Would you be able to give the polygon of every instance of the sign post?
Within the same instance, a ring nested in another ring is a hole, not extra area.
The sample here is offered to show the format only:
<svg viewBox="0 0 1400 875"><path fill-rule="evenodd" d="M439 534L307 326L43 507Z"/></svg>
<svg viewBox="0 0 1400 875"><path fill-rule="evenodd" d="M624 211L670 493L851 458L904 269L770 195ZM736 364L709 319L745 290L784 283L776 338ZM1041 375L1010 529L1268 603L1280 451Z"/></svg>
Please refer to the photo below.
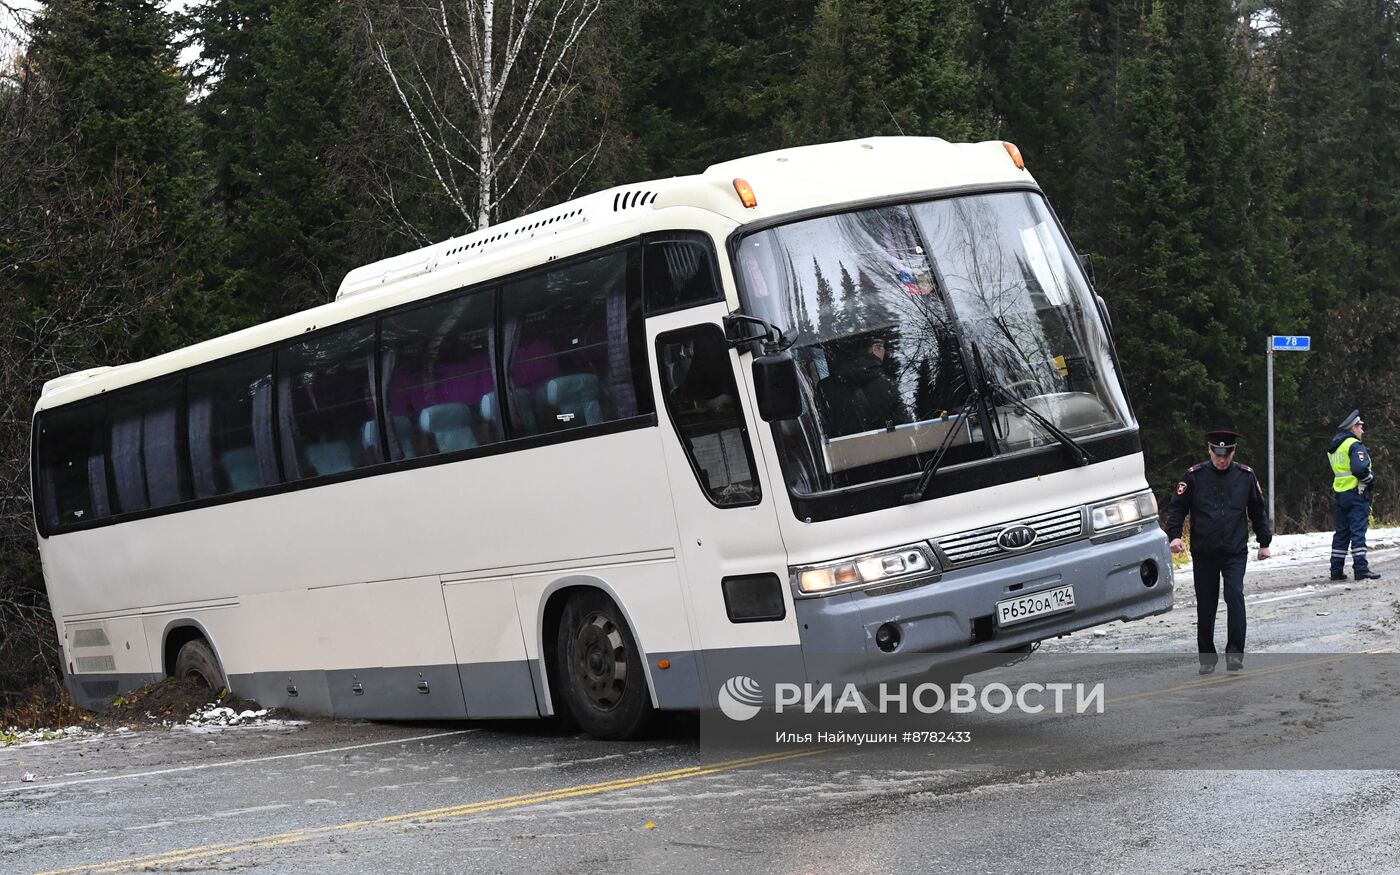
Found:
<svg viewBox="0 0 1400 875"><path fill-rule="evenodd" d="M1268 446L1269 515L1271 524L1277 529L1277 522L1275 514L1275 467L1273 399L1273 352L1310 352L1310 336L1270 336L1266 352L1267 370Z"/></svg>

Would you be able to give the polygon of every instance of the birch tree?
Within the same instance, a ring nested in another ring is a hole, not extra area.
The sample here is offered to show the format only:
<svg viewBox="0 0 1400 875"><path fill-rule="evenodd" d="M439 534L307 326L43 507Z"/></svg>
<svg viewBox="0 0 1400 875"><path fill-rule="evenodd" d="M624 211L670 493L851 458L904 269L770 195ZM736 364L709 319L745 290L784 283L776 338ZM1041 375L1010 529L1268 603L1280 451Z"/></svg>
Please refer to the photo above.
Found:
<svg viewBox="0 0 1400 875"><path fill-rule="evenodd" d="M371 51L409 124L432 187L476 230L491 225L508 199L530 207L550 193L568 185L571 197L603 145L603 133L595 131L584 145L575 144L562 162L555 155L543 160L567 105L581 85L580 54L586 32L598 17L601 0L437 0L433 2L397 2L366 7L365 18ZM399 203L390 203L393 214L402 215Z"/></svg>

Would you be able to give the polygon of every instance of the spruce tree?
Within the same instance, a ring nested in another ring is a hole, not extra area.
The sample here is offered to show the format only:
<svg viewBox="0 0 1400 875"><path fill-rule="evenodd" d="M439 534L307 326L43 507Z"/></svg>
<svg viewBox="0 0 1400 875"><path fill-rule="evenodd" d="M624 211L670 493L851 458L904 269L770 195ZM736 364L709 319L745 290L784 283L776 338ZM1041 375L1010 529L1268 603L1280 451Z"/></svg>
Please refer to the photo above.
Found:
<svg viewBox="0 0 1400 875"><path fill-rule="evenodd" d="M349 263L363 257L345 251L343 222L349 198L334 170L334 156L345 135L346 38L343 29L344 6L336 0L213 0L196 11L196 35L203 48L199 70L207 91L198 104L207 150L216 182L212 197L223 220L225 293L235 303L238 321L259 321L329 300Z"/></svg>
<svg viewBox="0 0 1400 875"><path fill-rule="evenodd" d="M112 317L103 330L104 363L153 354L209 330L202 286L208 255L209 223L199 201L205 185L198 142L198 127L176 64L172 21L155 0L49 0L34 20L28 61L38 89L44 90L56 147L72 149L72 161L57 181L59 212L51 217L56 238L70 240L73 245L29 266L18 280L39 310L52 306L56 296L68 294L110 299ZM118 260L101 243L120 235L123 249Z"/></svg>
<svg viewBox="0 0 1400 875"><path fill-rule="evenodd" d="M1199 456L1200 430L1230 423L1262 438L1264 313L1270 325L1297 325L1301 305L1283 270L1281 225L1268 168L1261 166L1261 129L1245 101L1229 0L1186 0L1180 3L1153 3L1130 61L1125 66L1117 113L1121 125L1123 169L1113 206L1113 242L1110 264L1123 358L1143 426L1143 440L1154 482L1163 485Z"/></svg>
<svg viewBox="0 0 1400 875"><path fill-rule="evenodd" d="M973 71L968 62L973 20L971 0L917 0L896 4L867 0L822 0L805 41L805 59L793 89L794 101L782 124L786 143L811 143L878 135L934 136L960 142L982 132L986 127L975 115L976 91Z"/></svg>

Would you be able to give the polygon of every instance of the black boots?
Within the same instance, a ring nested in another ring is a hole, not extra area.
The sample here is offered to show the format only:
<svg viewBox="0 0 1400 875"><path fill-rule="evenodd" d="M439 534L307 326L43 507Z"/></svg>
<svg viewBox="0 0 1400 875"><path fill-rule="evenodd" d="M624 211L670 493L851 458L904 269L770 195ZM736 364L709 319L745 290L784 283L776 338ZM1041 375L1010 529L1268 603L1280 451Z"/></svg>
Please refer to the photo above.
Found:
<svg viewBox="0 0 1400 875"><path fill-rule="evenodd" d="M1357 572L1353 575L1356 580L1377 580L1382 579L1382 575L1368 570L1363 572Z"/></svg>

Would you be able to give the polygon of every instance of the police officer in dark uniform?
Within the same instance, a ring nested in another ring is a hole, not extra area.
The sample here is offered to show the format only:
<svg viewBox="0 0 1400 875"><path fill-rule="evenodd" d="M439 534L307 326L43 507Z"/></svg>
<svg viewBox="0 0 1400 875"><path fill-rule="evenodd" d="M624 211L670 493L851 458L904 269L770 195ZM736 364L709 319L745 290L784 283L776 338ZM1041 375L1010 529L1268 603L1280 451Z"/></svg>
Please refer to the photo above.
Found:
<svg viewBox="0 0 1400 875"><path fill-rule="evenodd" d="M1369 521L1372 490L1375 483L1370 454L1361 439L1364 435L1364 423L1358 410L1353 410L1340 424L1328 448L1329 463L1332 469L1335 515L1335 528L1330 567L1332 580L1345 580L1344 565L1349 545L1352 555L1354 576L1356 580L1380 579L1381 575L1370 571L1367 555L1366 535Z"/></svg>
<svg viewBox="0 0 1400 875"><path fill-rule="evenodd" d="M1201 675L1215 671L1217 661L1214 632L1222 579L1227 610L1227 668L1233 672L1242 668L1246 633L1246 622L1243 584L1247 558L1247 521L1252 524L1259 543L1258 559L1268 559L1272 532L1261 487L1253 469L1233 460L1239 434L1225 428L1206 433L1211 460L1191 466L1177 485L1168 510L1166 528L1173 553L1185 552L1182 531L1187 514L1191 517L1191 547L1198 618L1198 646Z"/></svg>

